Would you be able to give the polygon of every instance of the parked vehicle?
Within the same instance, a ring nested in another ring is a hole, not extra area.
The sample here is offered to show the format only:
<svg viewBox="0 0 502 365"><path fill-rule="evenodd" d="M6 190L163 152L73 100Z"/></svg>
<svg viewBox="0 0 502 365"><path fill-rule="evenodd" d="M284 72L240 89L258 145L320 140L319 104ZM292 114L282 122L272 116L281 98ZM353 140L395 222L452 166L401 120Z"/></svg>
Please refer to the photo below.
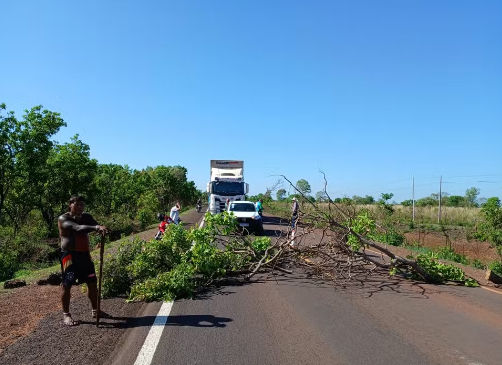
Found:
<svg viewBox="0 0 502 365"><path fill-rule="evenodd" d="M259 235L263 235L263 220L256 210L255 204L250 201L234 201L229 204L227 208L227 212L232 212L236 217L240 227L245 231Z"/></svg>
<svg viewBox="0 0 502 365"><path fill-rule="evenodd" d="M209 211L213 214L221 213L227 209L226 204L227 198L230 202L237 201L245 201L245 195L249 190L249 185L244 182L244 176L243 161L229 160L210 160L210 181L207 185L207 191L209 195Z"/></svg>

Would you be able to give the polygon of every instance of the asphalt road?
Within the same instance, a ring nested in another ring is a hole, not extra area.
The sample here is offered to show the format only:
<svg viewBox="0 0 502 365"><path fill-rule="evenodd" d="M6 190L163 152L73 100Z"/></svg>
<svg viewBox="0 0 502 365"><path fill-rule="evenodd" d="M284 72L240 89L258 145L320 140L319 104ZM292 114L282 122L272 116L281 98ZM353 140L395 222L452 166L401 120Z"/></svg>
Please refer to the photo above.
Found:
<svg viewBox="0 0 502 365"><path fill-rule="evenodd" d="M213 289L195 300L176 301L160 329L161 336L157 346L151 349L152 364L368 364L376 365L409 364L502 364L502 294L479 288L423 285L376 276L362 287L356 286L341 289L328 282L313 281L299 272L292 275L273 275L260 282L246 285L228 285ZM162 303L153 303L144 306L135 326L111 355L107 363L134 364ZM281 225L270 221L264 226L269 235L281 229Z"/></svg>

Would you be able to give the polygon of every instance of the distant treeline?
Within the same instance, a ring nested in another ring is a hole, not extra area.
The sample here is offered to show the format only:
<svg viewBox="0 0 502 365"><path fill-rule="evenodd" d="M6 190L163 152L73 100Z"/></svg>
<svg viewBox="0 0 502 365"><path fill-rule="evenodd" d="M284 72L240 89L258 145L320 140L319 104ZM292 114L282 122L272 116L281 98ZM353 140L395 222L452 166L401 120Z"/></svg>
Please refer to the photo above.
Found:
<svg viewBox="0 0 502 365"><path fill-rule="evenodd" d="M330 197L323 191L318 191L315 195L315 197L311 195L311 187L307 180L301 178L295 185L296 190L294 194L288 195L284 188L278 189L275 194L277 201L291 201L292 197L299 198L303 195L312 202L327 202L330 200L335 203L349 203L359 205L364 205L379 204L383 203L388 204L388 201L392 199L394 195L393 193L382 193L377 201L373 196L367 195L363 197L356 195L349 197ZM474 187L467 189L464 196L451 195L446 192L441 193L441 204L445 206L458 207L478 207L482 205L487 201L483 198L479 199L480 189ZM420 206L434 206L439 204L439 193L434 193L427 197L415 200L415 205ZM255 196L248 197L251 201L256 201L262 198L265 202L273 200L273 189L267 189L266 193L261 193ZM411 206L414 202L410 199L400 203L405 206ZM278 181L274 187L280 186L282 182ZM390 204L398 204L396 201Z"/></svg>

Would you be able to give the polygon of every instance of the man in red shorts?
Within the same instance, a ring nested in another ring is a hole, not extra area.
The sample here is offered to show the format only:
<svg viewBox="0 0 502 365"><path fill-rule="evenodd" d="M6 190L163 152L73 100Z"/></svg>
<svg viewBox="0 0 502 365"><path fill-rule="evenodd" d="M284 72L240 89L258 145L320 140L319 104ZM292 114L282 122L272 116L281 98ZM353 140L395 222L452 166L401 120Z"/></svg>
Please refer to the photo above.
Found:
<svg viewBox="0 0 502 365"><path fill-rule="evenodd" d="M95 317L97 313L97 279L93 262L90 255L89 240L88 233L93 232L98 232L105 235L109 230L104 226L99 225L90 214L83 212L85 205L82 197L78 195L73 195L69 201L69 206L70 210L59 217L58 221L58 225L61 241L61 262L63 279L61 296L63 313L63 324L70 326L78 325L78 321L73 320L69 311L72 285L86 283L88 296L90 300L92 308L92 316Z"/></svg>

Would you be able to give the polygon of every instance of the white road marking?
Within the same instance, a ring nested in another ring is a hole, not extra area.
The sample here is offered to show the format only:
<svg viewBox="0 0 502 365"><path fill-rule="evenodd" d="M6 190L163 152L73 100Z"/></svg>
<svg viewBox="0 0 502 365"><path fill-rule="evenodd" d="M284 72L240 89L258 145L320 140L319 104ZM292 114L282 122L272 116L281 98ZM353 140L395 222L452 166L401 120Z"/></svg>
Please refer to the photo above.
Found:
<svg viewBox="0 0 502 365"><path fill-rule="evenodd" d="M134 365L151 365L156 349L161 337L164 328L173 305L173 302L164 302L161 307L149 332L137 357ZM203 218L199 226L200 229L204 224L206 218ZM193 244L196 242L192 242L192 246Z"/></svg>
<svg viewBox="0 0 502 365"><path fill-rule="evenodd" d="M134 365L149 365L151 364L158 344L169 315L173 305L173 302L164 302L161 307L149 332L137 357Z"/></svg>

